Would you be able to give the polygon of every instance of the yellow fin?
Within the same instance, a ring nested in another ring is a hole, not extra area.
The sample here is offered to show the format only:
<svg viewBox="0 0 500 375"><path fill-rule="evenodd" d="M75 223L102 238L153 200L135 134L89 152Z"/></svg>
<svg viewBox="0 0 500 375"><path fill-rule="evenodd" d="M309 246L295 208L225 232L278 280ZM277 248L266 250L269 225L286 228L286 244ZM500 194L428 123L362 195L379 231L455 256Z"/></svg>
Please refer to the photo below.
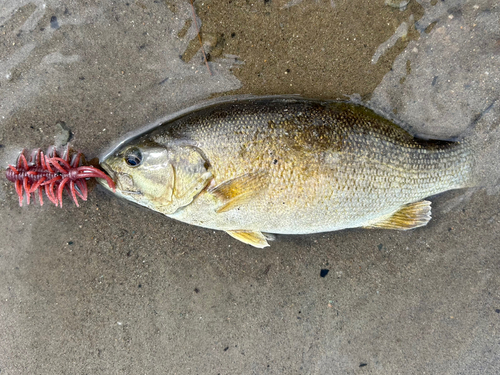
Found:
<svg viewBox="0 0 500 375"><path fill-rule="evenodd" d="M365 228L379 228L388 229L407 230L412 229L426 225L431 218L431 202L425 200L405 205L389 217L385 217L380 221L373 223Z"/></svg>
<svg viewBox="0 0 500 375"><path fill-rule="evenodd" d="M252 231L238 230L234 231L232 230L228 230L227 233L234 238L244 243L251 245L255 247L260 248L268 247L269 245L267 241L265 236L259 231Z"/></svg>
<svg viewBox="0 0 500 375"><path fill-rule="evenodd" d="M266 186L266 180L263 173L248 173L233 179L223 182L208 191L223 201L223 205L217 209L217 213L225 212L242 205L251 200L252 198L261 193Z"/></svg>

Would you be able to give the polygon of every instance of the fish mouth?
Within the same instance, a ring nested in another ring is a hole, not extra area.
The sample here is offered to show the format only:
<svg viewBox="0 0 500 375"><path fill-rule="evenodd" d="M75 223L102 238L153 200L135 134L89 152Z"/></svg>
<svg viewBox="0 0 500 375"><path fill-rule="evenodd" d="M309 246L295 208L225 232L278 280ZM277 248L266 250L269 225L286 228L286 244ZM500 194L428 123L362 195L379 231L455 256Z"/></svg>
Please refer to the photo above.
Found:
<svg viewBox="0 0 500 375"><path fill-rule="evenodd" d="M117 181L116 174L113 170L107 163L101 161L100 165L103 170L108 174L115 184L117 184ZM113 188L109 186L108 181L107 183L106 179L100 178L96 178L97 182L108 190L113 191Z"/></svg>

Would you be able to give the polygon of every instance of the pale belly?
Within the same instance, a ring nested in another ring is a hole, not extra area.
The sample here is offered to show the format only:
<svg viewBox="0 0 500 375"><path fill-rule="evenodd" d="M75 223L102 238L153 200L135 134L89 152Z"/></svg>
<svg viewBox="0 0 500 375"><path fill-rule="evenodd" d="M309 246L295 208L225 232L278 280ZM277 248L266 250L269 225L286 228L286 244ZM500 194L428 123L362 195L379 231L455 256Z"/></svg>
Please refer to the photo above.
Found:
<svg viewBox="0 0 500 375"><path fill-rule="evenodd" d="M334 199L323 197L315 200L298 198L290 199L257 199L248 205L244 205L225 212L217 213L218 206L210 196L199 196L189 205L168 216L174 219L190 224L217 230L237 230L258 231L279 234L305 234L334 231L349 228L368 226L384 217L389 216L405 204L423 199L426 194L419 194L409 197L400 192L392 194L384 193L384 197L371 194L351 194L338 191Z"/></svg>

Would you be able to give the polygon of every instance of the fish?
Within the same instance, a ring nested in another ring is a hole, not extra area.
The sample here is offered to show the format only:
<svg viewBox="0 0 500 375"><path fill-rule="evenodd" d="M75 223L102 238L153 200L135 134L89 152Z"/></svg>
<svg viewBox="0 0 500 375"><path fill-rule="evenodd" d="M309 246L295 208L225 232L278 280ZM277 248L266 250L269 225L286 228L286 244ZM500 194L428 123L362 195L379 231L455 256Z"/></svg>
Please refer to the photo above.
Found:
<svg viewBox="0 0 500 375"><path fill-rule="evenodd" d="M350 102L328 101L281 97L267 97L226 101L199 107L176 116L121 143L101 160L100 165L116 184L116 195L185 223L226 232L235 239L258 248L269 246L274 234L309 234L361 227L407 230L425 226L431 218L431 202L424 199L445 191L475 186L473 145L465 140L459 142L419 139L391 121L362 105ZM106 180L100 179L101 184L111 190Z"/></svg>

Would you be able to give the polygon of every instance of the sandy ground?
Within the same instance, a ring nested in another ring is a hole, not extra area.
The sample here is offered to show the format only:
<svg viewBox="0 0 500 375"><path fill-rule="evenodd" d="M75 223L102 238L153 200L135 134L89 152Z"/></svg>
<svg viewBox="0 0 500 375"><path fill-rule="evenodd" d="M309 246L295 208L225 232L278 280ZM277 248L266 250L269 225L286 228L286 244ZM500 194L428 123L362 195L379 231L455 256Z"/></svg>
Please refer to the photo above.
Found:
<svg viewBox="0 0 500 375"><path fill-rule="evenodd" d="M11 182L0 183L0 219L5 228L0 235L0 374L500 374L500 150L499 124L500 112L500 8L496 1L410 1L406 10L386 5L383 1L296 0L226 1L197 1L195 7L212 74L204 64L189 2L144 0L127 2L7 0L0 5L0 159L3 168L14 161L21 148L45 147L69 137L57 124L62 121L71 131L71 143L90 157L96 156L125 134L177 110L220 94L299 94L303 96L336 99L354 95L414 133L428 137L452 138L465 134L484 143L477 160L488 188L449 192L433 198L433 219L428 226L409 232L354 230L306 236L279 236L270 248L259 250L237 242L224 233L185 225L118 199L97 187L80 209L65 199L63 210L52 205L20 207Z"/></svg>

